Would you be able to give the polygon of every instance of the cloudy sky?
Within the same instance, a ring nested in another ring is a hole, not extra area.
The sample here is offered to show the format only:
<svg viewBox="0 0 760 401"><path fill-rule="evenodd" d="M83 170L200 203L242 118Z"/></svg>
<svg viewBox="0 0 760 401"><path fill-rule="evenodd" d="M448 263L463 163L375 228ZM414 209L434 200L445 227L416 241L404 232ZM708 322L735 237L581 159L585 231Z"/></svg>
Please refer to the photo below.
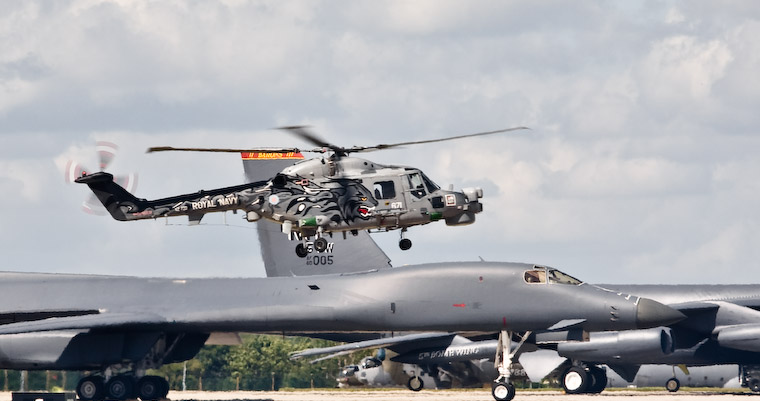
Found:
<svg viewBox="0 0 760 401"><path fill-rule="evenodd" d="M64 183L64 166L70 158L96 169L95 141L108 139L121 147L110 170L115 173L139 172L138 197L153 198L244 182L239 155L144 154L148 146L299 146L305 144L270 127L307 123L335 144L362 145L447 136L524 125L532 131L367 154L374 161L418 166L442 186L482 186L485 210L471 227L446 227L441 223L411 229L414 247L405 253L397 249L397 232L374 235L396 265L457 260L521 261L552 265L588 281L628 283L758 283L760 252L760 3L691 1L624 2L362 1L46 1L0 2L0 252L3 270L179 276L263 276L255 230L238 215L208 215L201 227L187 227L185 218L124 223L83 213L79 207L88 194L87 187Z"/></svg>

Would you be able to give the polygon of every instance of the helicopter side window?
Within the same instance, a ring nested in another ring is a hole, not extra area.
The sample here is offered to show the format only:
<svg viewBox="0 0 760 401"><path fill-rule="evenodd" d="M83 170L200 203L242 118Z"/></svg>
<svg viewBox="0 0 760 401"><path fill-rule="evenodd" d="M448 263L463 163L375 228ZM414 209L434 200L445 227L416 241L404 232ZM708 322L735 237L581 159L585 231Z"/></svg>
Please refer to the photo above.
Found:
<svg viewBox="0 0 760 401"><path fill-rule="evenodd" d="M554 269L549 269L549 282L552 283L560 284L579 285L583 283L579 280L558 270Z"/></svg>
<svg viewBox="0 0 760 401"><path fill-rule="evenodd" d="M527 270L524 274L524 279L526 283L533 284L537 284L546 283L546 274L545 270Z"/></svg>
<svg viewBox="0 0 760 401"><path fill-rule="evenodd" d="M393 181L382 181L374 183L373 192L375 199L392 199L396 197L395 187Z"/></svg>
<svg viewBox="0 0 760 401"><path fill-rule="evenodd" d="M415 172L408 175L409 183L411 192L415 197L420 198L426 195L424 184L420 173Z"/></svg>
<svg viewBox="0 0 760 401"><path fill-rule="evenodd" d="M377 367L382 365L382 362L375 358L368 358L362 362L362 368L366 369L373 368Z"/></svg>

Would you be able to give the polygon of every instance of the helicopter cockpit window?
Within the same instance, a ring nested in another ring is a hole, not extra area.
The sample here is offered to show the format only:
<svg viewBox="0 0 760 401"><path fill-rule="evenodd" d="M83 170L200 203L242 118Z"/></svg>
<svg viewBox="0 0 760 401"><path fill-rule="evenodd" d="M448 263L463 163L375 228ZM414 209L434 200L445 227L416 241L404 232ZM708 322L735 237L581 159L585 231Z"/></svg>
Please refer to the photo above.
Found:
<svg viewBox="0 0 760 401"><path fill-rule="evenodd" d="M527 283L531 284L535 284L546 283L546 270L527 270L524 274L524 279Z"/></svg>
<svg viewBox="0 0 760 401"><path fill-rule="evenodd" d="M410 187L410 191L415 197L420 198L426 195L425 189L422 177L420 173L416 172L408 175L409 183Z"/></svg>
<svg viewBox="0 0 760 401"><path fill-rule="evenodd" d="M421 173L422 178L427 188L429 193L433 193L441 188L431 180L423 173Z"/></svg>
<svg viewBox="0 0 760 401"><path fill-rule="evenodd" d="M395 187L393 181L381 181L375 183L373 189L373 194L376 199L392 199L396 197Z"/></svg>
<svg viewBox="0 0 760 401"><path fill-rule="evenodd" d="M574 285L579 285L583 283L579 280L558 270L554 269L549 269L548 273L549 277L549 283L565 284Z"/></svg>
<svg viewBox="0 0 760 401"><path fill-rule="evenodd" d="M382 363L381 361L375 358L368 358L362 362L362 368L366 369L371 368L377 367L383 364Z"/></svg>

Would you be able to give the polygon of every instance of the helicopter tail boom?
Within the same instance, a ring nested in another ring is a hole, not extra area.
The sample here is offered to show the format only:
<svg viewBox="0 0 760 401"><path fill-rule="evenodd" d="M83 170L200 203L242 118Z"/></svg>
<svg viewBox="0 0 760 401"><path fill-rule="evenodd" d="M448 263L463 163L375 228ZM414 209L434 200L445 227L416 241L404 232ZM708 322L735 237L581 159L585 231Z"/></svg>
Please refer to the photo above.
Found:
<svg viewBox="0 0 760 401"><path fill-rule="evenodd" d="M265 186L268 182L258 182L231 187L221 188L154 200L147 200L138 198L113 181L113 176L105 172L100 172L76 178L75 182L87 184L115 220L124 221L183 215L189 216L191 223L197 223L203 215L207 213L240 209L245 209L245 204L253 208L255 203L251 200L257 196L257 191Z"/></svg>

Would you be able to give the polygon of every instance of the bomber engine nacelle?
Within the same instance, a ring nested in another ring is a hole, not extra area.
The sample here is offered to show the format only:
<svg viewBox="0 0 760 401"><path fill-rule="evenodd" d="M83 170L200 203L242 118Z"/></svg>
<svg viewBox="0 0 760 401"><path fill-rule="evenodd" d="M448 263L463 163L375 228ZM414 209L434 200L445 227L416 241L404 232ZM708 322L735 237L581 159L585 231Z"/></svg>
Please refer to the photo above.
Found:
<svg viewBox="0 0 760 401"><path fill-rule="evenodd" d="M571 342L558 344L557 349L559 355L571 359L602 363L619 363L629 361L634 362L642 359L665 356L673 352L674 346L671 330L667 328L653 328L655 329L592 333L589 340L585 342Z"/></svg>
<svg viewBox="0 0 760 401"><path fill-rule="evenodd" d="M722 328L717 337L718 343L724 347L747 351L760 352L760 324L745 324L737 326Z"/></svg>

